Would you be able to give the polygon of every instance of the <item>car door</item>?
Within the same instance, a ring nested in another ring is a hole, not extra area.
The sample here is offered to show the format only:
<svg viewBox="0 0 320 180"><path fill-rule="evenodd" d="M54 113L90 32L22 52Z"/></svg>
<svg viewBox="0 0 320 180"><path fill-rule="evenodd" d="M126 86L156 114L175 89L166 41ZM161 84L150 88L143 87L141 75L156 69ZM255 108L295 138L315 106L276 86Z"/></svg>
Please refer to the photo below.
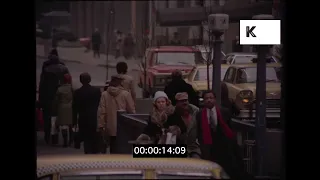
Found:
<svg viewBox="0 0 320 180"><path fill-rule="evenodd" d="M232 67L229 67L226 73L223 81L226 85L228 90L229 98L234 99L235 99L237 93L236 92L236 88L234 84L234 79L236 75L236 68Z"/></svg>

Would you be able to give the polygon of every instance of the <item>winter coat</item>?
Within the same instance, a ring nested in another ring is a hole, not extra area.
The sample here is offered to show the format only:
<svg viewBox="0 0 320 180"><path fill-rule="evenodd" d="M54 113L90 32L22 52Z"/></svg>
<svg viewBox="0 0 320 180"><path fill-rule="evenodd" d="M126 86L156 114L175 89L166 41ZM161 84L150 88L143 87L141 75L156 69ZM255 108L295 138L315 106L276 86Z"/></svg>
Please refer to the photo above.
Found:
<svg viewBox="0 0 320 180"><path fill-rule="evenodd" d="M196 140L197 136L196 121L196 115L200 109L195 106L191 104L189 104L190 108L190 113L192 117L191 122L187 125L186 125L177 111L174 111L174 113L170 115L169 115L167 120L163 125L164 128L168 128L170 126L178 126L180 129L181 133L178 137L177 140L177 144L187 144L188 155L189 154L190 156L193 152L199 155L201 154L200 149ZM157 135L161 134L162 132L161 127L152 122L149 122L147 126L144 130L143 134L147 135L152 139L156 139Z"/></svg>
<svg viewBox="0 0 320 180"><path fill-rule="evenodd" d="M135 101L136 97L135 88L135 84L133 79L132 76L125 74L120 74L118 75L124 79L122 82L122 84L123 88L129 92L130 92L130 93L132 97L133 101Z"/></svg>
<svg viewBox="0 0 320 180"><path fill-rule="evenodd" d="M175 97L176 93L181 92L186 92L188 95L190 105L191 104L198 106L199 102L198 96L197 95L195 91L191 85L187 83L182 79L177 79L179 80L173 80L165 87L164 91L168 96L174 106L176 104L176 100Z"/></svg>
<svg viewBox="0 0 320 180"><path fill-rule="evenodd" d="M44 108L48 108L52 106L52 101L54 100L57 90L60 85L60 82L62 82L64 74L68 74L69 72L68 68L61 62L59 60L57 57L52 57L47 61L43 63L39 86L39 98L40 106Z"/></svg>
<svg viewBox="0 0 320 180"><path fill-rule="evenodd" d="M72 88L71 84L62 84L58 89L56 93L55 99L53 105L53 116L56 115L57 117L56 124L59 126L68 125L72 125L72 105L73 95Z"/></svg>
<svg viewBox="0 0 320 180"><path fill-rule="evenodd" d="M100 99L101 95L101 92L99 88L91 86L92 85L83 85L82 87L76 90L75 90L74 94L73 105L73 125L78 124L79 126L79 131L84 135L88 132L96 131L97 125L97 113Z"/></svg>
<svg viewBox="0 0 320 180"><path fill-rule="evenodd" d="M105 128L109 136L116 136L117 132L117 111L120 110L124 110L129 113L135 113L135 106L130 93L123 88L122 86L114 87L110 86L107 90L103 92L100 101L98 111L98 127L101 128Z"/></svg>

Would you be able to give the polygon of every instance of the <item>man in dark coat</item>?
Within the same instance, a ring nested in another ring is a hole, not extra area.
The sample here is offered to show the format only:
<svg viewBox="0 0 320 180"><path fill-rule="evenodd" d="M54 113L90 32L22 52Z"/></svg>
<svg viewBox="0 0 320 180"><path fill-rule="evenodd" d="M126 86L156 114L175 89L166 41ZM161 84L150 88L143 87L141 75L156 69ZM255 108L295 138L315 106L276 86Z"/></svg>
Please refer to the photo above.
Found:
<svg viewBox="0 0 320 180"><path fill-rule="evenodd" d="M164 91L168 96L168 97L171 101L173 105L176 105L176 102L175 95L180 92L186 92L188 95L189 99L189 103L190 103L198 107L199 103L199 99L197 94L191 85L185 82L182 76L182 75L181 71L177 70L172 73L172 81L165 87Z"/></svg>
<svg viewBox="0 0 320 180"><path fill-rule="evenodd" d="M52 103L54 99L57 90L60 85L60 82L64 81L63 80L64 74L68 74L69 72L68 68L62 63L60 62L58 57L53 53L55 52L51 52L51 55L49 56L49 60L44 62L42 66L42 70L40 78L39 89L39 104L43 111L44 127L45 136L44 138L46 143L49 143L50 139L51 121L51 115ZM58 140L56 136L52 136L52 144L56 144Z"/></svg>
<svg viewBox="0 0 320 180"><path fill-rule="evenodd" d="M176 46L181 45L181 41L179 40L179 36L178 32L175 32L174 35L173 39L170 41L170 45L172 45Z"/></svg>
<svg viewBox="0 0 320 180"><path fill-rule="evenodd" d="M131 58L134 54L134 50L135 44L133 37L131 33L128 33L126 37L124 38L123 47L123 56L127 59Z"/></svg>
<svg viewBox="0 0 320 180"><path fill-rule="evenodd" d="M92 46L94 58L96 57L100 58L100 46L102 41L101 39L101 35L98 29L96 28L94 33L92 35L92 40L91 38L92 44L94 46Z"/></svg>
<svg viewBox="0 0 320 180"><path fill-rule="evenodd" d="M222 166L228 175L233 179L246 179L250 177L244 172L244 167L240 152L237 146L235 136L231 129L228 125L231 120L231 116L229 111L225 108L220 108L215 105L216 101L215 102L216 95L211 91L207 91L203 93L204 104L204 108L200 110L196 116L197 128L197 136L200 146L201 151L201 155L203 159L213 161L217 163Z"/></svg>
<svg viewBox="0 0 320 180"><path fill-rule="evenodd" d="M75 89L73 100L73 124L79 126L79 132L80 136L84 143L84 154L91 154L98 153L97 134L97 114L101 93L100 89L90 85L91 79L90 75L87 73L82 73L80 76L80 82L82 83L82 87L76 90Z"/></svg>

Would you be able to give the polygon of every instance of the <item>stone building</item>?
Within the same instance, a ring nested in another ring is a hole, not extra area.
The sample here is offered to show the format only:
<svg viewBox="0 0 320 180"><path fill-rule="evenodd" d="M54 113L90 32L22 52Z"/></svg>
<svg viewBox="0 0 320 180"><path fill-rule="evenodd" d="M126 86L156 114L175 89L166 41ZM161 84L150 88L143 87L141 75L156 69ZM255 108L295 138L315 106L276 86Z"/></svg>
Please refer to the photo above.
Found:
<svg viewBox="0 0 320 180"><path fill-rule="evenodd" d="M70 4L70 9L72 29L74 33L77 37L90 37L96 27L101 33L103 40L102 51L106 50L105 44L110 42L111 46L110 51L112 54L113 45L115 41L115 36L114 32L116 29L121 31L125 33L132 33L137 40L138 46L139 48L142 43L140 40L143 32L147 29L148 15L148 1L71 1ZM142 51L138 49L137 51Z"/></svg>
<svg viewBox="0 0 320 180"><path fill-rule="evenodd" d="M206 0L198 1L198 0L194 3L194 7L175 8L161 9L158 10L158 24L161 26L192 26L193 32L198 28L202 29L202 36L200 33L199 38L202 39L205 43L208 39L206 31L205 33L206 26L201 23L207 20L209 14L220 13L228 14L230 22L229 29L225 32L224 37L224 41L223 48L226 53L232 51L232 41L239 32L239 20L244 19L252 19L252 16L258 14L272 14L273 6L273 0L268 1L262 0L230 0L220 1ZM244 49L248 50L249 46ZM203 5L202 7L199 5Z"/></svg>
<svg viewBox="0 0 320 180"><path fill-rule="evenodd" d="M178 32L182 43L187 45L204 44L208 41L207 27L204 23L207 19L209 14L214 13L222 13L229 14L230 22L229 29L225 32L223 48L226 53L232 51L232 41L239 32L239 19L251 19L253 15L260 14L271 14L273 9L272 5L274 0L265 1L259 0L155 0L153 1L76 1L70 2L70 11L72 18L72 28L74 33L79 37L91 36L93 30L97 27L100 31L104 40L108 31L108 40L114 41L114 30L117 29L125 33L132 32L137 42L137 51L140 55L144 52L143 43L143 35L148 31L150 43L156 45L158 41L165 45L172 39L174 32ZM102 49L106 49L103 44ZM109 13L112 9L113 14Z"/></svg>

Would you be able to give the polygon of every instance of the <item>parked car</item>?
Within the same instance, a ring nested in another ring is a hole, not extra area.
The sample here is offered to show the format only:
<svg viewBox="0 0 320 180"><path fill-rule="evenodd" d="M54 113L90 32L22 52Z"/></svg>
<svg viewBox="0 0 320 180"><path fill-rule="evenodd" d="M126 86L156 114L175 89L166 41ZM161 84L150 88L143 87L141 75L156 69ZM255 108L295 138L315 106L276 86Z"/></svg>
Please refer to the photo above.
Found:
<svg viewBox="0 0 320 180"><path fill-rule="evenodd" d="M233 52L235 53L230 53L226 54L226 56L222 59L223 63L230 64L244 64L253 63L254 59L258 58L256 53L249 53ZM267 59L267 63L278 63L278 62L276 58L272 56L268 56Z"/></svg>
<svg viewBox="0 0 320 180"><path fill-rule="evenodd" d="M195 91L197 92L199 97L202 97L202 93L203 91L208 90L207 79L207 65L199 65L195 66L185 80L187 83L191 84ZM221 67L221 81L222 81L229 66L230 65L225 64L222 64ZM210 66L209 68L209 72L210 88L212 85L212 66ZM202 98L200 98L200 103L202 100Z"/></svg>
<svg viewBox="0 0 320 180"><path fill-rule="evenodd" d="M188 75L192 69L194 65L199 64L203 64L204 60L199 50L191 47L183 46L162 46L158 47L154 47L146 49L145 56L140 65L140 76L138 84L140 88L144 89L143 97L148 97L152 96L155 92L159 90L163 90L167 83L171 81L171 73L175 70L181 70L185 78Z"/></svg>
<svg viewBox="0 0 320 180"><path fill-rule="evenodd" d="M209 55L211 54L211 59L208 60L214 59L213 58L213 53L210 53L210 48L209 46L201 45L197 45L195 46L194 47L194 48L199 49L201 51L202 57L206 60L207 60ZM221 52L223 59L226 55L223 51L222 49L221 51Z"/></svg>
<svg viewBox="0 0 320 180"><path fill-rule="evenodd" d="M66 179L71 180L85 179L87 180L110 179L224 179L229 177L218 164L200 159L188 158L144 158L136 159L132 157L132 155L104 155L56 155L37 157L37 174L38 180L55 180L59 179L62 180Z"/></svg>
<svg viewBox="0 0 320 180"><path fill-rule="evenodd" d="M223 82L227 88L229 97L231 101L235 103L236 107L241 111L239 117L245 118L250 117L255 117L255 108L256 92L257 70L257 63L249 63L251 64L232 65L229 67L224 77ZM266 107L267 113L266 117L275 118L280 117L280 94L281 96L280 72L281 64L277 63L271 63L267 64L266 71Z"/></svg>

